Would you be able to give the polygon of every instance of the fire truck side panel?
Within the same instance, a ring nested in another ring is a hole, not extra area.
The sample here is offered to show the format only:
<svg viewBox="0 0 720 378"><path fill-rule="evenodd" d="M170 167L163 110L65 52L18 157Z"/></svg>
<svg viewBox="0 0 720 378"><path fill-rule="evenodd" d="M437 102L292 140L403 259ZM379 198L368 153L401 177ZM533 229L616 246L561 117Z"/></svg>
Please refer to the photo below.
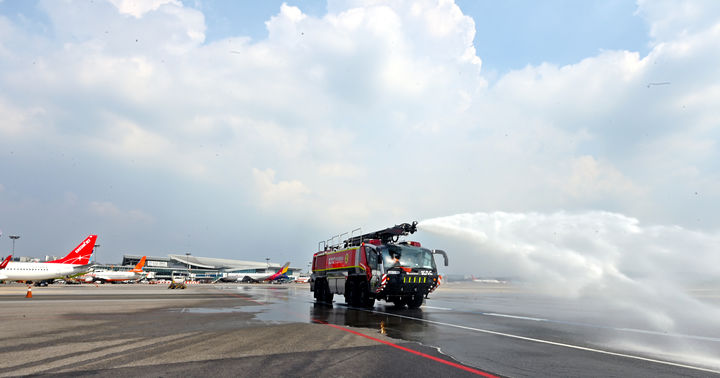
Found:
<svg viewBox="0 0 720 378"><path fill-rule="evenodd" d="M361 272L364 274L365 265L364 250L364 246L350 248L336 251L322 251L315 254L313 262L313 274L315 278L323 278L327 281L329 289L332 293L339 294L344 294L348 276L353 276ZM311 290L315 291L314 282L311 285Z"/></svg>

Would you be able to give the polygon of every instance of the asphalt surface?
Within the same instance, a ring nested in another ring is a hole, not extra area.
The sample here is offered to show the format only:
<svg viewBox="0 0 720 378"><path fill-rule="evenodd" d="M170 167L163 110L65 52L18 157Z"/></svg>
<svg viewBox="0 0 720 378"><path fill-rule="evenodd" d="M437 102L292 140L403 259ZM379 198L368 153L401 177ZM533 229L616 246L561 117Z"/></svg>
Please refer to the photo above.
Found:
<svg viewBox="0 0 720 378"><path fill-rule="evenodd" d="M0 376L38 375L107 376L239 376L373 376L377 375L422 376L614 376L654 377L673 376L720 376L720 329L711 329L701 335L685 334L665 334L642 328L642 323L629 325L621 318L610 318L579 303L538 296L513 285L481 285L469 283L443 285L419 310L399 309L379 301L373 310L349 308L337 295L333 304L314 304L307 284L272 285L194 285L185 290L167 290L165 286L143 285L52 285L46 288L33 288L33 299L24 299L24 286L0 285Z"/></svg>

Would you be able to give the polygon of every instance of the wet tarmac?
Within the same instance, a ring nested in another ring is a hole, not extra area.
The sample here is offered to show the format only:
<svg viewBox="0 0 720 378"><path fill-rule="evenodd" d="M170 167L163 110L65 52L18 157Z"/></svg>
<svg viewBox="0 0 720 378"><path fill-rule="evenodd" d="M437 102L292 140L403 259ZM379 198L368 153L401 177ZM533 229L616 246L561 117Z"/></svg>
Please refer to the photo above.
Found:
<svg viewBox="0 0 720 378"><path fill-rule="evenodd" d="M0 376L126 376L130 377L243 376L279 376L357 377L386 375L405 376L453 376L490 375L459 363L435 348L393 339L369 329L352 329L307 321L309 304L291 299L293 293L304 293L307 287L299 291L267 285L255 285L249 289L239 286L192 285L186 290L170 290L158 285L111 285L53 286L33 289L33 299L24 299L25 287L17 285L0 285ZM287 303L305 303L301 318L289 314L293 307Z"/></svg>
<svg viewBox="0 0 720 378"><path fill-rule="evenodd" d="M673 333L653 330L629 314L612 316L599 310L603 305L591 301L571 300L539 295L523 288L507 284L483 285L472 283L447 284L432 295L420 309L399 308L379 301L372 310L348 307L342 297L336 296L332 306L315 303L306 288L296 286L242 287L239 291L250 294L266 306L255 316L265 322L320 321L342 326L370 329L393 338L435 347L462 363L505 376L653 376L718 376L720 372L720 328L704 329L697 334Z"/></svg>
<svg viewBox="0 0 720 378"><path fill-rule="evenodd" d="M515 285L461 283L442 286L420 309L413 310L379 302L371 310L348 307L338 295L332 304L315 304L306 284L275 285L247 284L201 285L178 291L144 285L119 285L68 287L61 286L37 289L33 300L21 298L22 288L0 287L0 376L35 374L181 376L197 373L222 375L359 376L381 375L428 376L492 375L518 377L537 376L720 376L720 329L669 333L651 329L633 316L608 316L594 303L542 296Z"/></svg>

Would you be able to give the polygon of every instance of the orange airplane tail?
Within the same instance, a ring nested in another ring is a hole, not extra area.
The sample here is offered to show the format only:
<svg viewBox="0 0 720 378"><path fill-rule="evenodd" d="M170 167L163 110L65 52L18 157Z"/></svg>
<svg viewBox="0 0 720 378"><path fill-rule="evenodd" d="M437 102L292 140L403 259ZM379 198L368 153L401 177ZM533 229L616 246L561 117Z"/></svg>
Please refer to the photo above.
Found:
<svg viewBox="0 0 720 378"><path fill-rule="evenodd" d="M146 258L146 256L143 256L140 260L138 264L132 270L132 272L140 273L143 272L143 269L142 269L145 264Z"/></svg>

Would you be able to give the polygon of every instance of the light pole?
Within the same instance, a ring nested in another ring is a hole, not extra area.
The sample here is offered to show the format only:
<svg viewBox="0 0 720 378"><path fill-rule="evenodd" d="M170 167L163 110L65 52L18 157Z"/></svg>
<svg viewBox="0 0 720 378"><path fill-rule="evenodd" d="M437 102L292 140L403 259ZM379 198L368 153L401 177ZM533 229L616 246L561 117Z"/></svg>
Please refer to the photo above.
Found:
<svg viewBox="0 0 720 378"><path fill-rule="evenodd" d="M13 243L12 252L13 255L15 255L15 241L21 237L18 235L9 235L9 238L11 238Z"/></svg>
<svg viewBox="0 0 720 378"><path fill-rule="evenodd" d="M186 252L186 261L188 266L188 270L187 281L190 281L190 276L191 272L190 267L189 256L192 254L188 252Z"/></svg>
<svg viewBox="0 0 720 378"><path fill-rule="evenodd" d="M267 270L269 270L269 262L270 258L268 257L266 257Z"/></svg>

